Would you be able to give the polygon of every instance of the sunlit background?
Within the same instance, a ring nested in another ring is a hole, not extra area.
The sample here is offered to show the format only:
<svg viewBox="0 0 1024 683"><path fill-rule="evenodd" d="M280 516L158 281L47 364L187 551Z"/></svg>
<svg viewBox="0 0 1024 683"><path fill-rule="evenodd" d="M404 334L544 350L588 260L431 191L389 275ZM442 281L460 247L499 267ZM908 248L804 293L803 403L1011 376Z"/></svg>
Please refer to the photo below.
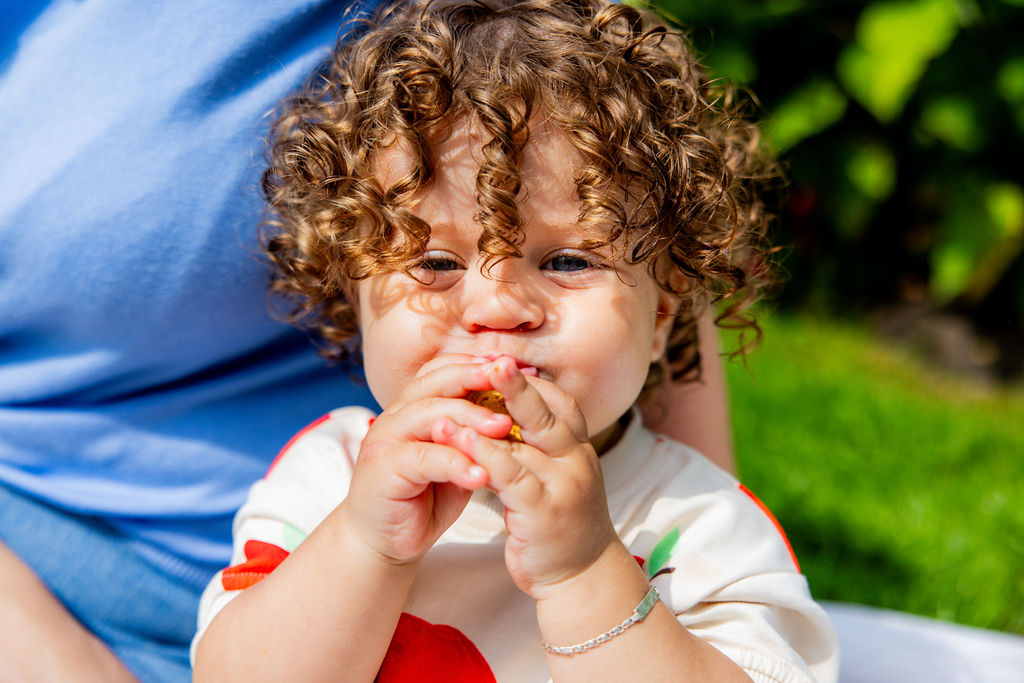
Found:
<svg viewBox="0 0 1024 683"><path fill-rule="evenodd" d="M771 506L786 528L817 597L893 608L952 621L1024 634L1024 125L1024 0L909 0L866 2L782 0L660 0L655 5L682 25L714 75L730 79L753 94L766 139L782 155L788 179L775 237L788 281L764 319L765 341L744 366L734 362L728 368L740 476Z"/></svg>

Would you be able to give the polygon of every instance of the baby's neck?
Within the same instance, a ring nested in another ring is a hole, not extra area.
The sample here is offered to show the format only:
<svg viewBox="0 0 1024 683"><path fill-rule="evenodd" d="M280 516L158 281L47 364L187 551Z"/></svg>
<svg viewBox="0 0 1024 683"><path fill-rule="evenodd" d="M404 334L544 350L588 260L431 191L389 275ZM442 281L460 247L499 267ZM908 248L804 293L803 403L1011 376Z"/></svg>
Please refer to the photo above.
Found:
<svg viewBox="0 0 1024 683"><path fill-rule="evenodd" d="M629 410L618 419L591 439L591 443L600 457L618 443L628 427L633 416L633 411Z"/></svg>

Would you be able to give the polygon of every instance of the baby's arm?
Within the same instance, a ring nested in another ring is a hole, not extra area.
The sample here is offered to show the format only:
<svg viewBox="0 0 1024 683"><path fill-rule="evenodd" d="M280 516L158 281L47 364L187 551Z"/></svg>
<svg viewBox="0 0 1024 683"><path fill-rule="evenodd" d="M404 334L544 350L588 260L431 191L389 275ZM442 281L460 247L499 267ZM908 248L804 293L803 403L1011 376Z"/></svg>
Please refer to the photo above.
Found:
<svg viewBox="0 0 1024 683"><path fill-rule="evenodd" d="M349 529L341 509L330 515L274 572L236 597L216 616L201 639L196 652L194 681L226 681L329 680L372 681L384 656L416 570L416 562L397 566L375 556Z"/></svg>
<svg viewBox="0 0 1024 683"><path fill-rule="evenodd" d="M442 416L476 432L498 437L508 433L512 420L457 398L469 390L487 388L478 362L453 363L449 357L443 366L425 367L400 398L374 421L360 447L347 496L273 572L232 599L212 621L196 647L195 680L229 681L320 680L373 681L384 657L422 557L464 508L472 490L486 484L487 474L456 449L428 442L432 425Z"/></svg>
<svg viewBox="0 0 1024 683"><path fill-rule="evenodd" d="M511 358L495 361L489 374L492 385L503 394L528 443L513 443L482 436L467 428L435 428L434 440L455 446L488 469L491 484L506 508L506 563L516 585L536 600L538 621L545 641L555 646L575 645L607 631L627 618L650 588L645 574L617 536L610 519L597 456L588 439L585 424L573 401L552 384L520 374ZM570 656L551 654L548 658L553 681L694 680L749 681L745 673L725 656L686 630L663 604L658 603L643 621L598 647Z"/></svg>
<svg viewBox="0 0 1024 683"><path fill-rule="evenodd" d="M621 681L625 680L677 682L681 681L750 682L749 677L731 660L715 648L692 634L682 626L667 606L659 600L644 619L606 642L578 654L568 655L548 654L548 664L553 681ZM537 615L544 641L556 646L576 645L607 632L630 616L650 588L648 580L633 556L620 544L615 544L585 572L547 591L537 603Z"/></svg>

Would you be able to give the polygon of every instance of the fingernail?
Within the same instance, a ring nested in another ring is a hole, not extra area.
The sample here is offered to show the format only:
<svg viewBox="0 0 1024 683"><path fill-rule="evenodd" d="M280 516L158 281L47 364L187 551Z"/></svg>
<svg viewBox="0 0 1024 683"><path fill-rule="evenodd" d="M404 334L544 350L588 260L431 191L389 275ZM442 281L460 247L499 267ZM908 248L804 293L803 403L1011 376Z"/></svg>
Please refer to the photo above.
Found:
<svg viewBox="0 0 1024 683"><path fill-rule="evenodd" d="M506 414L493 413L486 418L488 424L495 427L499 426L503 426L512 421L510 416Z"/></svg>
<svg viewBox="0 0 1024 683"><path fill-rule="evenodd" d="M506 378L510 378L516 370L516 361L512 358L508 356L503 356L497 360L494 367L494 371L503 374Z"/></svg>

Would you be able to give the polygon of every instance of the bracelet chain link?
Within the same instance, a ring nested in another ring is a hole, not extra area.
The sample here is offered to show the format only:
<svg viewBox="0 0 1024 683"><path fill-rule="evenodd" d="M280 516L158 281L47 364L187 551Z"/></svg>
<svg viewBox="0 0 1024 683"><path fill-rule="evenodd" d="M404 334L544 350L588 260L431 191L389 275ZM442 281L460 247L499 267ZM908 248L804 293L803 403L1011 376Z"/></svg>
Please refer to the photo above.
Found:
<svg viewBox="0 0 1024 683"><path fill-rule="evenodd" d="M649 590L630 616L625 621L606 632L576 645L568 646L554 646L544 642L540 643L548 653L567 656L581 653L598 646L616 637L632 626L644 619L660 598L659 594L655 587L651 586Z"/></svg>

